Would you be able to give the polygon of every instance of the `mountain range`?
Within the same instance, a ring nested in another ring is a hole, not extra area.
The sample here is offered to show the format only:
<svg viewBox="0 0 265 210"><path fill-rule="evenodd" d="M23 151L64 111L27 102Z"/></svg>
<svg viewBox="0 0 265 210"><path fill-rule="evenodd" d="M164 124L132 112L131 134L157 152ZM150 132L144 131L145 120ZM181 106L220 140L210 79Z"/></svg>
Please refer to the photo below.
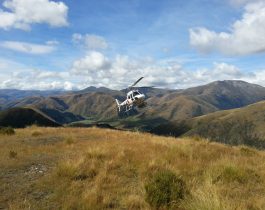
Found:
<svg viewBox="0 0 265 210"><path fill-rule="evenodd" d="M215 121L237 119L237 116L245 116L248 120L255 121L254 125L259 135L265 135L263 132L259 132L264 128L264 118L260 117L264 115L265 103L261 102L265 99L265 87L237 80L226 80L213 82L206 85L180 90L174 90L154 88L139 88L147 97L146 101L148 105L147 107L136 111L133 116L122 119L118 118L115 99L124 100L126 95L126 90L114 90L103 87L98 88L94 87L89 87L83 90L75 91L37 91L3 90L0 91L0 109L5 110L0 113L0 127L1 125L1 115L14 108L21 107L30 109L39 113L56 123L61 124L87 123L96 122L106 122L116 127L131 129L141 129L149 131L154 129L162 124L185 121L193 128L188 133L193 134L199 133L199 124L205 124L209 123L213 125ZM244 107L253 104L254 106Z"/></svg>

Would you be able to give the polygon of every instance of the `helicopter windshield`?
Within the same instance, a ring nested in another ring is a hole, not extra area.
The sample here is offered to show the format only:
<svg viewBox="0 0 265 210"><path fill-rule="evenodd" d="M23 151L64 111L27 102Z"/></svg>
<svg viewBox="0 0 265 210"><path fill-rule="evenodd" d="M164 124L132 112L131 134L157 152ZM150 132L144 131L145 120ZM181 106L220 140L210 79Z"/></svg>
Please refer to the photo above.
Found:
<svg viewBox="0 0 265 210"><path fill-rule="evenodd" d="M140 93L136 91L134 91L133 94L133 96L139 95Z"/></svg>

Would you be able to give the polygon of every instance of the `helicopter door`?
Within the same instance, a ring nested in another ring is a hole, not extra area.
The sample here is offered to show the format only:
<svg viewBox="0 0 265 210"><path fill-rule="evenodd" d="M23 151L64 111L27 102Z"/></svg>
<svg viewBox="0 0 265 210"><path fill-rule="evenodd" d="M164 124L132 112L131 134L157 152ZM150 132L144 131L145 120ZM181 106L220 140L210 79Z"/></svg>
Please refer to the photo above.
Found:
<svg viewBox="0 0 265 210"><path fill-rule="evenodd" d="M131 96L132 96L132 99L134 102L135 98L135 93L133 92Z"/></svg>
<svg viewBox="0 0 265 210"><path fill-rule="evenodd" d="M133 99L134 100L135 100L135 96L139 95L139 92L135 91L135 93L134 91L132 95Z"/></svg>
<svg viewBox="0 0 265 210"><path fill-rule="evenodd" d="M129 100L133 101L132 100L132 95L129 95Z"/></svg>

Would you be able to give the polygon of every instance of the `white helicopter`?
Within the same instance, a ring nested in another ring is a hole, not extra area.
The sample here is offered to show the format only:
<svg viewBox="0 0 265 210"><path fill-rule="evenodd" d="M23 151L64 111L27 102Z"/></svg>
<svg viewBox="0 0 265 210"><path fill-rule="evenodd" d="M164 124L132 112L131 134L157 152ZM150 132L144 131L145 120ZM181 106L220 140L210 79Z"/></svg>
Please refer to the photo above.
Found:
<svg viewBox="0 0 265 210"><path fill-rule="evenodd" d="M135 107L141 108L146 106L146 104L145 100L146 96L137 89L133 89L135 90L131 90L127 93L127 97L125 101L121 102L117 99L115 99L118 107L118 113L125 112L125 113L131 110ZM145 77L140 77L135 83L128 88L131 89Z"/></svg>

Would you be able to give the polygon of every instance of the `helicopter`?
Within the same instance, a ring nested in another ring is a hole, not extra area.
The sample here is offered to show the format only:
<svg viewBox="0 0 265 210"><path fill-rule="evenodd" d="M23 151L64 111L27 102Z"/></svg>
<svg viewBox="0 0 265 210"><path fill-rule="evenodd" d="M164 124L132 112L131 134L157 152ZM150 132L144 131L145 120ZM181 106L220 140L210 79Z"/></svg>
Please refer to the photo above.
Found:
<svg viewBox="0 0 265 210"><path fill-rule="evenodd" d="M119 114L120 113L125 112L125 113L130 111L131 110L135 107L142 108L146 106L146 104L145 100L146 96L137 89L133 89L137 83L138 84L144 77L141 77L132 85L127 88L127 89L131 90L127 93L127 95L126 99L122 102L121 102L117 99L115 99L117 104Z"/></svg>

